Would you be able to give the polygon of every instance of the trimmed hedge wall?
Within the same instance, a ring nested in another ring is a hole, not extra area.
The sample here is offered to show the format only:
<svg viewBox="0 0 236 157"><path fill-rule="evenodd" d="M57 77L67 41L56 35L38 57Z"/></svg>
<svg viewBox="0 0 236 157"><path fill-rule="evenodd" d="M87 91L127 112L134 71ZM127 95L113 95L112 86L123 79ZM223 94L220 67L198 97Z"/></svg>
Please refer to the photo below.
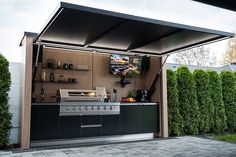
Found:
<svg viewBox="0 0 236 157"><path fill-rule="evenodd" d="M209 88L211 96L212 101L214 106L214 112L213 116L214 123L212 132L217 133L215 134L223 133L227 127L226 121L225 108L222 96L222 83L220 78L216 71L211 70L207 71L207 72L209 76Z"/></svg>
<svg viewBox="0 0 236 157"><path fill-rule="evenodd" d="M210 70L206 71L198 69L191 73L187 67L183 66L178 68L176 72L171 70L167 70L167 90L169 130L169 136L188 135L192 135L200 133L204 134L207 133L216 133L214 134L224 133L225 131L232 132L236 132L236 72L224 71L219 75L216 71Z"/></svg>
<svg viewBox="0 0 236 157"><path fill-rule="evenodd" d="M198 69L193 72L194 79L196 84L196 88L197 98L199 109L199 133L208 133L212 130L214 122L213 121L214 108L212 102L209 87L209 78L207 72L203 71L205 70Z"/></svg>
<svg viewBox="0 0 236 157"><path fill-rule="evenodd" d="M228 131L231 132L235 132L236 130L236 81L233 73L229 71L222 71L220 75L222 80L222 91L223 99L225 106L227 121Z"/></svg>
<svg viewBox="0 0 236 157"><path fill-rule="evenodd" d="M12 115L9 111L9 106L8 102L9 98L8 96L8 92L10 89L11 80L10 79L9 64L5 57L3 57L0 53L0 148L1 148L8 144L10 132L11 126L11 121Z"/></svg>
<svg viewBox="0 0 236 157"><path fill-rule="evenodd" d="M167 92L168 110L168 122L169 135L172 136L177 136L181 135L182 125L182 117L179 112L179 107L178 94L176 78L176 75L174 71L168 69L167 72Z"/></svg>
<svg viewBox="0 0 236 157"><path fill-rule="evenodd" d="M183 66L181 67L179 67L176 72L177 80L177 85L180 108L179 111L183 118L183 124L182 122L183 128L183 134L191 135L196 134L198 134L198 124L199 118L197 98L194 79L192 74L187 67Z"/></svg>

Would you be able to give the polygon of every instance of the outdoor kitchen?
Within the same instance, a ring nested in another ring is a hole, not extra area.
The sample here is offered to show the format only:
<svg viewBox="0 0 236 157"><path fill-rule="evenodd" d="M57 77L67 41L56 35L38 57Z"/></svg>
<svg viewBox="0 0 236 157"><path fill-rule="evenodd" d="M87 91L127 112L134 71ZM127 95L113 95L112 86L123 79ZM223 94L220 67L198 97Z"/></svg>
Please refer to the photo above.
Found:
<svg viewBox="0 0 236 157"><path fill-rule="evenodd" d="M142 138L142 134L151 138L155 137L159 131L159 106L160 94L159 87L152 98L148 95L147 90L152 85L152 81L146 81L151 80L155 81L155 69L150 68L150 64L155 65L159 64L159 57L139 56L116 54L108 54L93 52L65 50L57 48L43 47L38 60L36 73L32 85L31 128L31 146L38 146L39 141L44 140L67 139L74 140L79 138L109 136L119 135L138 134ZM132 67L130 71L128 67Z"/></svg>
<svg viewBox="0 0 236 157"><path fill-rule="evenodd" d="M141 17L61 2L59 6L52 15L39 33L25 32L21 42L23 59L22 102L21 149L27 149L34 147L68 144L94 144L110 142L120 142L151 139L161 137L168 137L167 87L166 82L166 60L171 53L208 43L233 37L232 33L218 31Z"/></svg>

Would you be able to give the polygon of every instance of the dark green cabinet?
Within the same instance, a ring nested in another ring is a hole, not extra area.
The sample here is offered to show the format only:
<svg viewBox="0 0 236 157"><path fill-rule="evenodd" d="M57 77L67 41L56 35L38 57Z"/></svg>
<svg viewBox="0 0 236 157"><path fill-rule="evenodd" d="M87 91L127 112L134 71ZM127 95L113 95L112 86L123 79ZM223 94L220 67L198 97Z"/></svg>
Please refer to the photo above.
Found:
<svg viewBox="0 0 236 157"><path fill-rule="evenodd" d="M154 133L159 131L159 105L120 105L120 115L93 115L71 116L59 116L59 105L44 105L32 105L31 112L31 140L34 141L39 140L64 139L68 138L91 137L99 136L120 135L140 133Z"/></svg>
<svg viewBox="0 0 236 157"><path fill-rule="evenodd" d="M59 106L57 105L32 105L31 110L31 140L46 140L55 139L59 138Z"/></svg>
<svg viewBox="0 0 236 157"><path fill-rule="evenodd" d="M81 136L81 116L61 116L60 119L60 130L59 135L60 133L60 138L77 138Z"/></svg>
<svg viewBox="0 0 236 157"><path fill-rule="evenodd" d="M130 134L139 133L139 129L140 117L140 106L138 105L129 105L125 106L123 104L120 108L120 134Z"/></svg>
<svg viewBox="0 0 236 157"><path fill-rule="evenodd" d="M126 134L145 133L159 132L159 106L157 105L130 105L124 106L126 105L121 105L120 112L120 134Z"/></svg>
<svg viewBox="0 0 236 157"><path fill-rule="evenodd" d="M102 134L103 136L110 135L118 135L119 133L119 120L120 116L118 115L103 115L102 118Z"/></svg>
<svg viewBox="0 0 236 157"><path fill-rule="evenodd" d="M156 119L159 119L159 110L157 106L158 105L144 105L140 107L140 132L142 133L157 132L159 129L159 121Z"/></svg>

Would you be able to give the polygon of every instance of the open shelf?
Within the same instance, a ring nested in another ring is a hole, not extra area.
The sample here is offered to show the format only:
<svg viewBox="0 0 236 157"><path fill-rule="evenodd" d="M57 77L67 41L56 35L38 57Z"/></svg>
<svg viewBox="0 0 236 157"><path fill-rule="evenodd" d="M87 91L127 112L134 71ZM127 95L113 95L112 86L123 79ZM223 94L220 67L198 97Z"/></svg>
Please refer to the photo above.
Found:
<svg viewBox="0 0 236 157"><path fill-rule="evenodd" d="M60 70L71 71L89 71L89 68L85 68L75 69L71 69L57 68L53 68L43 67L42 69L56 70Z"/></svg>
<svg viewBox="0 0 236 157"><path fill-rule="evenodd" d="M71 84L80 83L77 81L78 82L73 82L61 81L37 81L35 82L42 83L52 83L65 84Z"/></svg>

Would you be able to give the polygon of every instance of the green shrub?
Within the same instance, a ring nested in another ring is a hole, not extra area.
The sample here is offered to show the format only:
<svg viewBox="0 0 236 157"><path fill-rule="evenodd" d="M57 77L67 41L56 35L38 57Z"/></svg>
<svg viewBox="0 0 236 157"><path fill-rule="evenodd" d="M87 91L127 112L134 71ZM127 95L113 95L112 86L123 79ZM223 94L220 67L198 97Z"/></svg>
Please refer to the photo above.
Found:
<svg viewBox="0 0 236 157"><path fill-rule="evenodd" d="M9 114L9 106L8 101L9 99L8 94L8 90L9 92L11 82L10 79L9 64L7 60L0 54L0 73L1 71L0 78L0 148L7 144L9 140L10 131L11 127L11 120L12 116L10 112Z"/></svg>
<svg viewBox="0 0 236 157"><path fill-rule="evenodd" d="M186 134L192 135L193 134L197 134L198 132L198 121L199 117L198 110L197 97L195 88L195 84L194 79L192 74L187 67L183 66L177 69L177 74L176 72L177 80L177 85L178 93L180 108L180 114L182 115L183 121L183 133Z"/></svg>
<svg viewBox="0 0 236 157"><path fill-rule="evenodd" d="M236 131L236 99L235 101L236 87L235 78L233 73L229 71L222 71L220 75L221 76L222 84L222 88L223 102L224 100L226 114L227 120L228 131L232 132Z"/></svg>
<svg viewBox="0 0 236 157"><path fill-rule="evenodd" d="M169 135L172 136L177 136L181 135L182 125L182 118L179 112L179 106L178 95L177 84L176 75L174 71L168 69L167 72L167 91L168 109L168 123Z"/></svg>
<svg viewBox="0 0 236 157"><path fill-rule="evenodd" d="M199 69L198 69L193 72L194 79L196 84L196 88L197 98L199 110L199 133L208 133L212 130L213 126L213 119L214 109L211 98L209 87L209 78L207 72L203 70Z"/></svg>
<svg viewBox="0 0 236 157"><path fill-rule="evenodd" d="M210 70L209 72L208 70L209 80L209 88L211 96L212 101L214 106L214 115L213 120L214 118L214 124L213 129L212 131L217 134L222 133L224 132L227 127L226 121L225 108L222 97L222 83L220 78L216 71L214 71Z"/></svg>

